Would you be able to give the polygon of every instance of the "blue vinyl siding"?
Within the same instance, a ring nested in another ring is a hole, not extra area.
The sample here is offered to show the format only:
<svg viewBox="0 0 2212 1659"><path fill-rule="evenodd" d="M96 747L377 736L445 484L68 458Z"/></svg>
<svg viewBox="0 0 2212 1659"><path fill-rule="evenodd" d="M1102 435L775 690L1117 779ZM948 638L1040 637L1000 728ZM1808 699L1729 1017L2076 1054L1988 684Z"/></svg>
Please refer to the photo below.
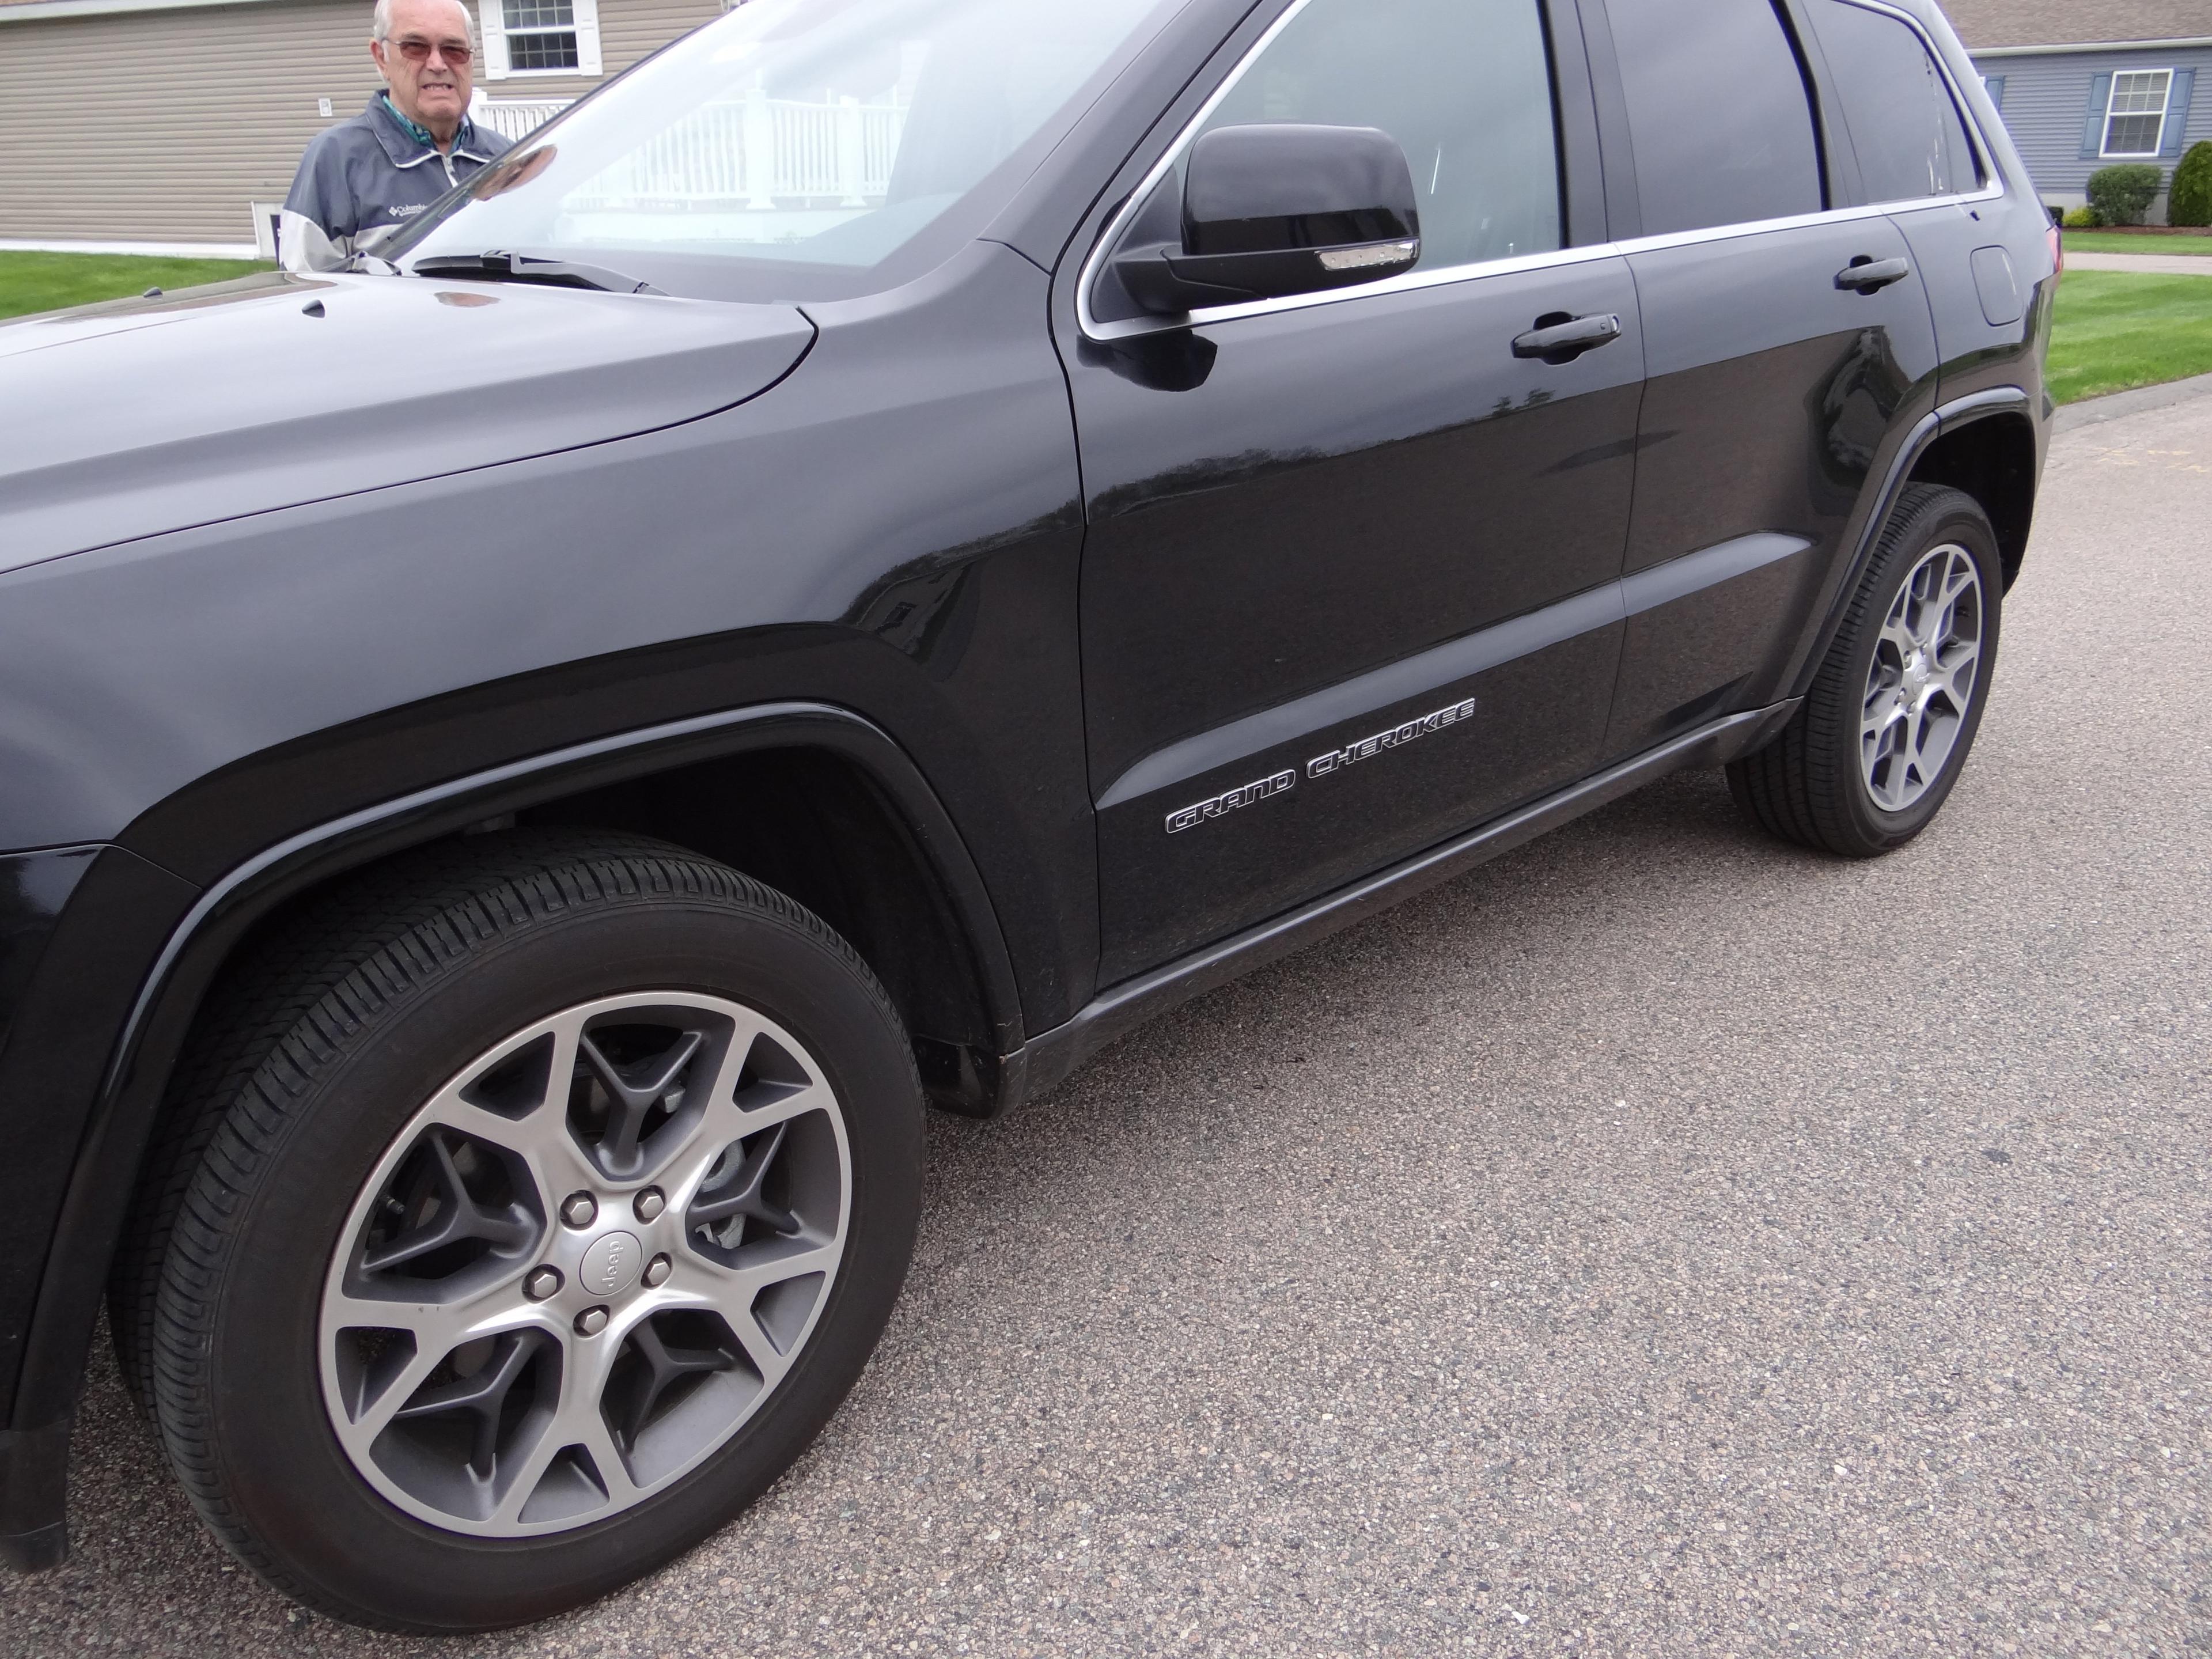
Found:
<svg viewBox="0 0 2212 1659"><path fill-rule="evenodd" d="M2212 68L2212 47L2152 49L1976 57L1976 68L1984 77L2003 76L2002 117L2039 190L2045 197L2081 198L2091 173L2112 161L2081 155L2095 78L2138 70L2202 70ZM2212 80L2197 74L2179 148L2212 137ZM2156 164L2170 173L2177 151L2157 157ZM2167 150L2175 151L2169 124Z"/></svg>

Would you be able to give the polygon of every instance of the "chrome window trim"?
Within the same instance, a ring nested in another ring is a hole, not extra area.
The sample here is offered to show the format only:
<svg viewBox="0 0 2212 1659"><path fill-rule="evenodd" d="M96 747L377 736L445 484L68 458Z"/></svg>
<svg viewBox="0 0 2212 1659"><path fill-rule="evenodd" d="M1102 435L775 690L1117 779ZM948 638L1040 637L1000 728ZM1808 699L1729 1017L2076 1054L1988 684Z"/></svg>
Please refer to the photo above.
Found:
<svg viewBox="0 0 2212 1659"><path fill-rule="evenodd" d="M1129 222L1194 141L1198 131L1279 34L1313 0L1298 0L1269 27L1189 120L1109 221L1080 268L1076 293L1077 324L1085 338L1101 343L1559 266L1565 266L1828 223L1843 223L1948 205L1964 205L1998 199L2005 194L2002 175L1942 54L1912 17L1875 0L1844 0L1847 3L1905 21L1928 50L1958 106L1987 184L1972 192L1871 204L1570 247L1506 258L1410 272L1367 283L1305 295L1202 308L1177 318L1148 316L1101 323L1091 312L1091 299L1101 267Z"/></svg>
<svg viewBox="0 0 2212 1659"><path fill-rule="evenodd" d="M1571 265L1817 226L1888 217L1898 213L1995 200L2004 193L2000 185L1972 193L1869 205L1566 248L1544 253L1409 273L1370 283L1307 295L1205 308L1180 318L1151 317L1098 323L1090 314L1086 298L1103 252L1095 251L1083 270L1079 318L1086 337L1102 343L1407 292L1543 269ZM1099 250L1110 247L1122 224L1119 216L1100 240Z"/></svg>

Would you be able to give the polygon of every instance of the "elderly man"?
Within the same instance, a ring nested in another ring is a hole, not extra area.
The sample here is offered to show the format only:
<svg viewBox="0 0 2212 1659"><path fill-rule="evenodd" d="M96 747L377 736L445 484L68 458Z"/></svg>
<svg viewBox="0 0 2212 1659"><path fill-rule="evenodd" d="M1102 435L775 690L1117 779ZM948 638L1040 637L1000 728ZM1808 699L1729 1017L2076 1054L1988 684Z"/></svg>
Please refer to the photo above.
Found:
<svg viewBox="0 0 2212 1659"><path fill-rule="evenodd" d="M369 51L386 84L361 115L325 131L309 143L285 204L282 237L286 265L296 269L330 264L350 253L364 234L404 222L509 148L510 141L469 120L473 55L468 9L460 0L376 0Z"/></svg>

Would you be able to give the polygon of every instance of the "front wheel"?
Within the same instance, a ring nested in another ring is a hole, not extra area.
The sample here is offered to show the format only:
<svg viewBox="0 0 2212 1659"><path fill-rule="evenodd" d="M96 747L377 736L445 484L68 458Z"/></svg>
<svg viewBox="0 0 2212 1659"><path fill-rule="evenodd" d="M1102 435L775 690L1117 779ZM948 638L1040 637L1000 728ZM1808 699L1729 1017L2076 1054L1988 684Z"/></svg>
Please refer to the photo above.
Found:
<svg viewBox="0 0 2212 1659"><path fill-rule="evenodd" d="M234 1552L281 1589L349 1621L420 1632L485 1628L545 1617L652 1570L728 1520L799 1456L852 1385L890 1314L909 1259L918 1208L921 1098L905 1036L881 988L847 945L797 904L724 868L653 843L525 836L435 853L346 905L320 946L288 947L300 969L233 1023L262 1033L262 1054L222 1115L172 1227L156 1305L155 1394L166 1443L200 1512Z"/></svg>
<svg viewBox="0 0 2212 1659"><path fill-rule="evenodd" d="M1995 535L1978 504L1956 489L1916 484L1903 493L1802 708L1773 744L1727 768L1732 793L1748 817L1776 836L1849 857L1873 857L1902 846L1926 829L1954 787L1976 735L1988 697L1998 643L2002 574Z"/></svg>

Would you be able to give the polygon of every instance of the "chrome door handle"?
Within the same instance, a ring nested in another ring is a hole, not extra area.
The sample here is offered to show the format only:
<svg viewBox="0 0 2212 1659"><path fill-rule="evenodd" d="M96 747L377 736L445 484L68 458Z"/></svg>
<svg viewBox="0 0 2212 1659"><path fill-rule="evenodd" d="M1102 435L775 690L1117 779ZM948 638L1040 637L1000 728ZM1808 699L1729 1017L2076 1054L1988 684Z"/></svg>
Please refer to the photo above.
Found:
<svg viewBox="0 0 2212 1659"><path fill-rule="evenodd" d="M1558 313L1538 318L1536 327L1513 338L1510 348L1515 357L1562 363L1620 337L1625 331L1617 314L1596 314L1577 318Z"/></svg>
<svg viewBox="0 0 2212 1659"><path fill-rule="evenodd" d="M1911 268L1906 259L1899 258L1875 260L1868 256L1861 256L1834 276L1834 286L1840 290L1856 290L1863 294L1871 294L1910 275Z"/></svg>

